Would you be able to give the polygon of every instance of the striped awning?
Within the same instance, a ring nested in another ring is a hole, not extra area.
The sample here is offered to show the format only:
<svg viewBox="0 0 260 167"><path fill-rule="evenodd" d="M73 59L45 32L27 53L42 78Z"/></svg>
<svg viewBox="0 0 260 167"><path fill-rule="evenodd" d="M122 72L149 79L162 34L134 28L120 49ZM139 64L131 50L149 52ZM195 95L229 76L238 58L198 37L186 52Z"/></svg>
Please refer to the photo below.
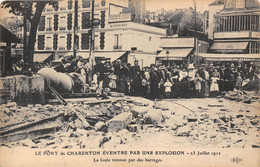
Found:
<svg viewBox="0 0 260 167"><path fill-rule="evenodd" d="M194 48L178 48L174 49L165 49L156 56L156 58L159 58L161 60L181 60L190 54L193 49Z"/></svg>
<svg viewBox="0 0 260 167"><path fill-rule="evenodd" d="M245 50L247 48L248 44L248 42L217 42L213 44L210 49L213 50Z"/></svg>

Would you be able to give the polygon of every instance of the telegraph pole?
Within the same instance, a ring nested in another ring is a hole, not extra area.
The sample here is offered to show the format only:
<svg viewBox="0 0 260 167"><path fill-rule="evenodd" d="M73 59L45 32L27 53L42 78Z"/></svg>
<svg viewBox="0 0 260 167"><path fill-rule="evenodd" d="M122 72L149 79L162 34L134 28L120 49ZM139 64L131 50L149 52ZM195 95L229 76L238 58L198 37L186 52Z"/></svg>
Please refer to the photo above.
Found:
<svg viewBox="0 0 260 167"><path fill-rule="evenodd" d="M195 24L194 28L196 32L196 24L197 26L196 21L196 0L194 0L194 12Z"/></svg>
<svg viewBox="0 0 260 167"><path fill-rule="evenodd" d="M94 2L95 4L94 0L92 0L92 4L91 2L92 7L91 10L92 8L91 15L91 31L90 29L91 35L90 49L89 54L89 62L91 66L91 71L93 68L93 66L95 62L93 61L95 61L94 54L94 44L95 40L94 42L95 38L94 23Z"/></svg>
<svg viewBox="0 0 260 167"><path fill-rule="evenodd" d="M74 9L74 22L73 33L74 37L73 50L73 57L76 57L76 53L78 48L77 49L78 45L78 38L77 34L78 24L78 0L75 0Z"/></svg>
<svg viewBox="0 0 260 167"><path fill-rule="evenodd" d="M23 55L24 63L28 63L28 56L26 52L27 52L27 12L25 9L23 18L24 24L23 22L24 26L23 24L24 29L23 36Z"/></svg>

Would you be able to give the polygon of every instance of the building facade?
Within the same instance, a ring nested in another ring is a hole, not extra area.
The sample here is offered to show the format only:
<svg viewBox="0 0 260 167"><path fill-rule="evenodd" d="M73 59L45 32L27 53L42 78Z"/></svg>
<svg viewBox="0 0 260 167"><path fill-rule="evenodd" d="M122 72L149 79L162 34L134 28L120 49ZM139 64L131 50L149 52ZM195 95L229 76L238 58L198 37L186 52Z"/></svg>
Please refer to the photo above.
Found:
<svg viewBox="0 0 260 167"><path fill-rule="evenodd" d="M158 65L171 66L174 64L180 65L184 63L188 64L193 63L195 64L200 63L199 57L196 55L199 53L207 53L209 45L209 42L201 40L195 37L180 37L176 36L170 37L161 37L161 41L160 45L162 49L162 50L156 57L156 64Z"/></svg>
<svg viewBox="0 0 260 167"><path fill-rule="evenodd" d="M200 54L204 57L209 61L241 61L248 62L252 61L259 62L260 40L259 13L260 15L259 6L259 2L256 0L226 0L223 5L223 8L218 11L214 10L213 11L209 10L209 23L213 23L213 27L209 27L208 33L208 37L211 38L213 37L213 45L210 47L209 54ZM220 7L221 2L219 5L212 5ZM213 12L213 18L210 16Z"/></svg>
<svg viewBox="0 0 260 167"><path fill-rule="evenodd" d="M95 0L94 18L100 20L100 24L95 27L95 55L96 57L108 55L109 58L113 52L116 58L127 51L133 55L133 52L140 53L147 55L153 55L154 62L156 53L160 46L160 37L166 35L166 30L142 24L131 22L131 13L125 13L124 10L128 7L129 3L128 0ZM36 52L55 52L58 59L60 55L69 54L73 54L74 40L74 8L75 3L72 1L60 1L58 6L54 9L53 6L46 6L42 14L40 23L38 29L36 47ZM91 35L90 37L91 1L87 0L82 1L78 1L78 18L76 24L76 31L77 39L75 44L77 49L77 56L88 57L89 53ZM136 59L139 59L136 54Z"/></svg>

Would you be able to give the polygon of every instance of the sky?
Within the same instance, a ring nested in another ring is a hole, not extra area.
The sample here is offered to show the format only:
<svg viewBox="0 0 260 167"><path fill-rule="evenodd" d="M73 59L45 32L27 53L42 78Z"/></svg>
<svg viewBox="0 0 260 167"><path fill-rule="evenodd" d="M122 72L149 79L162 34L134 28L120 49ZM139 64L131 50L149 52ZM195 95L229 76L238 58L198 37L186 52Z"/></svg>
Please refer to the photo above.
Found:
<svg viewBox="0 0 260 167"><path fill-rule="evenodd" d="M176 8L185 8L194 7L194 0L146 0L146 10L155 11L159 10L159 9L163 8L166 10L173 10ZM197 11L201 11L202 12L206 10L208 10L208 5L216 0L196 0ZM8 10L1 8L0 9L0 18L4 16L9 16L7 17L13 16L12 14L8 14ZM2 1L4 0L0 0L0 2Z"/></svg>
<svg viewBox="0 0 260 167"><path fill-rule="evenodd" d="M194 7L194 0L146 0L146 10L155 11L160 9L163 8L166 10L174 10L176 8L185 8ZM195 0L196 2L197 10L202 12L203 11L208 10L208 5L216 0Z"/></svg>

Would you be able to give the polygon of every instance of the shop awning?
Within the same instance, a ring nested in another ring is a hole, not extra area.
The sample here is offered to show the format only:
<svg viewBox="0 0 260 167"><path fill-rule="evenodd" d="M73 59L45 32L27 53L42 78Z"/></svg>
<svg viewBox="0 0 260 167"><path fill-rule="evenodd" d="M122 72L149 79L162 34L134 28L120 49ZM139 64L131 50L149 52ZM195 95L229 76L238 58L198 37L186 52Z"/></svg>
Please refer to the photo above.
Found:
<svg viewBox="0 0 260 167"><path fill-rule="evenodd" d="M9 43L7 42L14 43L22 43L22 40L19 38L12 32L4 26L5 25L0 24L0 41L3 42Z"/></svg>
<svg viewBox="0 0 260 167"><path fill-rule="evenodd" d="M114 52L110 51L112 52L95 52L94 54L95 58L101 58L108 59L112 62L118 59L126 53L127 52ZM81 54L80 52L78 55L82 56L84 58L89 58L89 53Z"/></svg>
<svg viewBox="0 0 260 167"><path fill-rule="evenodd" d="M245 50L247 48L248 42L227 42L225 43L221 42L217 42L213 44L210 49L213 50Z"/></svg>
<svg viewBox="0 0 260 167"><path fill-rule="evenodd" d="M213 54L203 53L199 53L198 56L200 56L204 58L209 61L260 61L260 57L259 54Z"/></svg>
<svg viewBox="0 0 260 167"><path fill-rule="evenodd" d="M159 58L161 60L181 60L185 57L188 56L193 49L194 48L179 48L177 49L165 49L156 56L156 58ZM168 50L168 55L167 53Z"/></svg>
<svg viewBox="0 0 260 167"><path fill-rule="evenodd" d="M44 61L52 56L52 53L35 53L34 56L34 62L44 62Z"/></svg>

